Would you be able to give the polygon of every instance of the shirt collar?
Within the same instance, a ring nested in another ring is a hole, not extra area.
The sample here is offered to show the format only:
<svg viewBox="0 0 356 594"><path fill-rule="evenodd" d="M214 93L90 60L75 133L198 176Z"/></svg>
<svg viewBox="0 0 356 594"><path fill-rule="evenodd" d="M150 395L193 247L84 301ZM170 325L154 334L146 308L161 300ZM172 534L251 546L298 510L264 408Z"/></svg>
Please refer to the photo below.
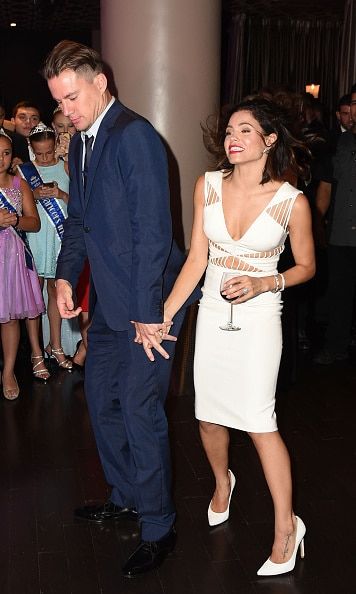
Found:
<svg viewBox="0 0 356 594"><path fill-rule="evenodd" d="M96 137L97 136L100 125L104 117L112 105L114 103L115 99L113 96L103 112L101 113L88 130L84 131L81 132L81 137L84 144L85 140L85 136L94 136L94 138L93 145L94 145Z"/></svg>

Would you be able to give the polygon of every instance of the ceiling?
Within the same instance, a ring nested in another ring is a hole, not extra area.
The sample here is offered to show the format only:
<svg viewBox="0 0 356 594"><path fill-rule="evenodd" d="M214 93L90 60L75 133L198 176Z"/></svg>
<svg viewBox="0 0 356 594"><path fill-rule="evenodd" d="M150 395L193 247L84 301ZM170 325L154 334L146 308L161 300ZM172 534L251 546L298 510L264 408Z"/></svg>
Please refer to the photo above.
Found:
<svg viewBox="0 0 356 594"><path fill-rule="evenodd" d="M0 0L0 28L5 29L9 29L11 22L17 22L16 30L25 30L30 31L41 30L45 31L54 30L60 31L65 30L91 31L100 28L100 0Z"/></svg>
<svg viewBox="0 0 356 594"><path fill-rule="evenodd" d="M0 0L0 29L9 29L11 22L17 22L16 30L36 31L40 30L47 31L53 30L60 31L67 30L88 31L100 29L100 0ZM285 17L305 19L316 18L333 18L342 19L345 0L222 0L223 9L225 13L232 14L243 12L250 15L256 15L270 17Z"/></svg>
<svg viewBox="0 0 356 594"><path fill-rule="evenodd" d="M244 13L254 15L269 17L287 17L307 20L315 18L323 18L342 19L345 5L345 0L222 0L225 11L233 13Z"/></svg>

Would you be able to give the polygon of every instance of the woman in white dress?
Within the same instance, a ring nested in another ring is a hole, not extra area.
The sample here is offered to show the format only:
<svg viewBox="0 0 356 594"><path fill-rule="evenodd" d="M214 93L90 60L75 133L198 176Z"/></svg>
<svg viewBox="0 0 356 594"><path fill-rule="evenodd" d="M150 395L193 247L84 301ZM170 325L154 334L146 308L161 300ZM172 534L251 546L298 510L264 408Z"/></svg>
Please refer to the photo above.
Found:
<svg viewBox="0 0 356 594"><path fill-rule="evenodd" d="M194 371L196 398L196 415L200 422L201 439L216 479L216 487L208 509L208 522L212 527L228 520L230 500L235 484L235 478L228 465L229 427L246 431L252 439L258 453L273 501L275 513L275 532L271 556L259 570L258 575L277 575L293 569L298 548L303 552L304 523L292 511L292 485L289 455L278 431L275 412L275 391L282 346L281 331L282 289L308 281L314 274L315 269L310 210L305 196L284 180L306 173L307 149L288 132L286 115L279 106L268 100L257 97L242 102L231 112L221 138L219 169L197 179L194 197L194 218L191 246L188 258L165 305L166 329L169 333L170 322L206 271L202 297L198 314ZM296 264L281 274L276 269L288 233ZM224 272L229 274L228 280L222 281ZM230 302L233 317L226 322L230 314ZM215 143L217 156L219 152L219 143ZM171 338L161 331L163 339Z"/></svg>

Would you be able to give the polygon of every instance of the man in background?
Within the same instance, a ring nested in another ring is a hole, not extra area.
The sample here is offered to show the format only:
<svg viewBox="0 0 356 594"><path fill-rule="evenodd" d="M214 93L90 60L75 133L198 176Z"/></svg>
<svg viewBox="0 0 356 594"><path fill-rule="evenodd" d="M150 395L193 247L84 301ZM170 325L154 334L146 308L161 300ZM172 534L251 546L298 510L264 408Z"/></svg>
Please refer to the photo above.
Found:
<svg viewBox="0 0 356 594"><path fill-rule="evenodd" d="M348 349L350 344L356 284L356 83L351 88L350 105L351 127L340 134L333 162L332 182L326 178L320 182L316 202L316 207L321 217L328 216L328 284L327 297L329 312L325 343L325 348L313 358L316 363L327 365L339 360L344 360L348 358Z"/></svg>

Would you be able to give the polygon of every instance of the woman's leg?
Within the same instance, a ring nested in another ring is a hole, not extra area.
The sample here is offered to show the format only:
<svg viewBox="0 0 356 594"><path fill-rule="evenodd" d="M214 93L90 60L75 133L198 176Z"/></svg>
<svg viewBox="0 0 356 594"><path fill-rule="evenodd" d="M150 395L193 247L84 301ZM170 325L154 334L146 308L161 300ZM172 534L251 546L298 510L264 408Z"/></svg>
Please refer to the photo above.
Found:
<svg viewBox="0 0 356 594"><path fill-rule="evenodd" d="M50 374L45 364L43 357L42 347L40 341L40 330L41 316L37 316L36 318L30 319L26 319L26 326L30 344L31 346L31 360L35 377L43 380L47 380L50 376ZM44 280L43 277L39 277L41 289L43 289Z"/></svg>
<svg viewBox="0 0 356 594"><path fill-rule="evenodd" d="M47 279L48 308L47 309L50 331L50 345L46 346L46 351L53 354L59 365L63 368L70 370L72 369L72 363L63 351L61 343L61 330L62 322L57 305L56 298L55 279ZM50 349L47 347L50 346Z"/></svg>
<svg viewBox="0 0 356 594"><path fill-rule="evenodd" d="M31 356L37 356L42 355L42 349L40 343L39 335L40 327L41 316L31 319L26 319L26 326L31 347ZM43 277L39 277L39 281L41 289L43 289L44 280Z"/></svg>
<svg viewBox="0 0 356 594"><path fill-rule="evenodd" d="M62 322L57 305L56 300L55 279L47 279L48 306L47 311L49 321L50 335L50 344L53 349L61 349L61 326Z"/></svg>
<svg viewBox="0 0 356 594"><path fill-rule="evenodd" d="M278 431L269 433L250 433L250 436L255 446L261 462L266 480L272 497L275 515L275 532L274 541L270 558L273 563L282 563L288 561L294 551L296 522L292 506L292 483L290 461L289 455L285 445Z"/></svg>
<svg viewBox="0 0 356 594"><path fill-rule="evenodd" d="M4 363L3 368L3 378L2 380L4 389L17 390L17 383L14 375L14 371L20 336L19 320L10 320L9 322L1 324L1 337L3 353L3 359Z"/></svg>
<svg viewBox="0 0 356 594"><path fill-rule="evenodd" d="M90 323L89 320L89 313L87 312L81 312L81 313L79 317L79 322L80 330L85 348L86 350L88 346L88 331Z"/></svg>
<svg viewBox="0 0 356 594"><path fill-rule="evenodd" d="M37 356L42 355L42 349L40 343L39 333L40 329L40 316L32 319L26 319L26 326L31 347L31 356Z"/></svg>
<svg viewBox="0 0 356 594"><path fill-rule="evenodd" d="M76 352L73 358L73 363L74 363L82 367L85 363L87 347L88 343L87 338L87 334L89 326L89 316L88 312L81 312L78 319L82 339Z"/></svg>
<svg viewBox="0 0 356 594"><path fill-rule="evenodd" d="M227 428L222 426L203 421L199 422L200 433L204 449L214 474L216 483L216 488L211 503L211 509L215 512L221 513L227 509L229 501L230 489L230 481L228 471L228 459L229 437L229 432Z"/></svg>

